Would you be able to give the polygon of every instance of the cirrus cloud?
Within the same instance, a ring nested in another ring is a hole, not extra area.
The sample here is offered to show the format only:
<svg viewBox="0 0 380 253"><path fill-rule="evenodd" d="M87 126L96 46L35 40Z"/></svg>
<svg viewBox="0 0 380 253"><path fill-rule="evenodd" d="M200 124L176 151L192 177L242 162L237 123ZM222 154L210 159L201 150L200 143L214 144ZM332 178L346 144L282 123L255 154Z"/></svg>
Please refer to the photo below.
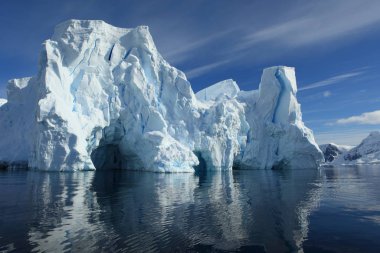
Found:
<svg viewBox="0 0 380 253"><path fill-rule="evenodd" d="M360 75L364 73L363 71L356 71L352 72L339 75L334 76L327 79L310 84L308 84L304 86L299 88L298 91L302 91L322 87L328 86L345 81L346 80Z"/></svg>

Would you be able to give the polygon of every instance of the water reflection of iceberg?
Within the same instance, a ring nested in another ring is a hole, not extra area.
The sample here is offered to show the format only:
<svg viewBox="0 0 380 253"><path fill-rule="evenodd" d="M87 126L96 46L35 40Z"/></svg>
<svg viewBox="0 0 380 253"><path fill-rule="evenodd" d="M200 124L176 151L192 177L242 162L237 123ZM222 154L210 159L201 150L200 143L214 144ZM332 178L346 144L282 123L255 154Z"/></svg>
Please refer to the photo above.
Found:
<svg viewBox="0 0 380 253"><path fill-rule="evenodd" d="M111 171L80 173L52 173L40 174L42 180L41 185L33 194L33 201L37 203L34 217L28 233L30 243L35 251L91 251L121 249L128 252L139 251L149 252L154 251L166 252L175 250L180 251L228 250L280 252L289 252L302 251L302 244L308 233L308 216L318 205L321 193L319 172L314 170L284 171L258 170L256 171L210 172L198 175L188 174L160 174L136 172Z"/></svg>
<svg viewBox="0 0 380 253"><path fill-rule="evenodd" d="M102 213L101 218L107 225L112 227L122 240L120 240L120 247L130 252L137 251L142 252L159 251L171 251L174 244L180 248L184 238L178 230L178 226L182 226L181 230L187 227L180 225L188 219L187 207L194 202L194 190L198 184L198 178L192 174L161 174L137 172L116 172L116 174L104 172L97 172L95 178L93 185L93 190L97 192L98 202L102 209L107 211Z"/></svg>
<svg viewBox="0 0 380 253"><path fill-rule="evenodd" d="M302 252L302 243L307 238L308 230L308 218L311 212L318 206L321 194L321 187L318 181L319 177L319 171L309 170L289 170L285 171L258 171L254 173L239 172L235 177L241 184L242 191L249 205L245 205L244 211L247 221L245 224L250 235L249 244L260 244L264 246L267 252Z"/></svg>
<svg viewBox="0 0 380 253"><path fill-rule="evenodd" d="M102 212L100 219L117 233L119 238L123 238L119 245L129 250L154 251L152 250L167 251L173 249L210 249L208 248L227 250L246 249L265 249L269 252L286 251L302 251L302 242L307 237L308 229L308 218L312 210L318 206L321 190L319 183L319 172L312 170L308 171L242 171L222 173L208 173L195 176L190 174L177 174L123 173L117 176L110 174L102 174L95 177L93 188L96 193L100 207L108 212Z"/></svg>
<svg viewBox="0 0 380 253"><path fill-rule="evenodd" d="M96 193L89 191L94 177L94 172L88 172L84 173L46 173L42 176L41 188L34 193L35 200L37 203L34 220L38 222L30 225L30 230L28 234L30 243L33 247L33 251L45 252L84 251L94 251L97 249L110 247L104 239L107 238L114 240L117 236L110 230L105 230L99 219L100 210L97 205L96 200ZM106 242L105 244L100 244L99 241Z"/></svg>

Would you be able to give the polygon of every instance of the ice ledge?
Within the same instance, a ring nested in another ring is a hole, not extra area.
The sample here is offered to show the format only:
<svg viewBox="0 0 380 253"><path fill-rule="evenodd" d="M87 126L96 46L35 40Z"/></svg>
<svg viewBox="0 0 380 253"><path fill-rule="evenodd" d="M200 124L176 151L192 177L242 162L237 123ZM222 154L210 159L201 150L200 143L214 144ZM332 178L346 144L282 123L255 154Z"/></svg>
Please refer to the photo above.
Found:
<svg viewBox="0 0 380 253"><path fill-rule="evenodd" d="M213 101L224 97L228 99L231 99L236 97L240 91L239 87L235 81L231 79L227 79L227 80L222 81L201 90L195 94L198 100L204 101L208 101L212 100Z"/></svg>

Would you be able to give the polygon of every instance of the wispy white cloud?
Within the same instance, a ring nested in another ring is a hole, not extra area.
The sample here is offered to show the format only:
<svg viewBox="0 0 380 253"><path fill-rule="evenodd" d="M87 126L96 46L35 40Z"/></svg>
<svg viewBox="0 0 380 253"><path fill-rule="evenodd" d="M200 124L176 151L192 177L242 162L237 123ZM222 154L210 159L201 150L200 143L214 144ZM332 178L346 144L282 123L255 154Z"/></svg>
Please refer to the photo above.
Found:
<svg viewBox="0 0 380 253"><path fill-rule="evenodd" d="M185 43L178 45L173 45L169 48L166 49L163 53L164 56L169 59L170 62L177 63L182 62L190 58L194 55L194 52L198 49L213 43L216 44L218 40L233 33L237 29L233 28L233 29L226 30L212 34L208 36L204 37L191 39L187 38Z"/></svg>
<svg viewBox="0 0 380 253"><path fill-rule="evenodd" d="M221 61L205 65L191 69L187 71L185 71L187 78L195 78L202 75L203 74L216 68L228 63L230 61L228 60L223 60Z"/></svg>
<svg viewBox="0 0 380 253"><path fill-rule="evenodd" d="M281 12L274 11L273 14L277 16L275 24L272 18L264 18L260 19L255 15L242 17L223 27L233 27L224 31L220 31L220 26L213 27L213 34L208 35L209 31L204 31L206 26L199 25L196 29L184 32L180 30L182 26L160 32L161 38L159 42L162 54L172 63L178 64L187 60L197 59L199 55L205 55L210 45L215 45L215 52L221 56L240 63L252 62L261 63L266 62L270 59L275 59L300 47L311 48L319 43L332 48L340 43L339 41L348 41L355 37L379 29L380 19L380 1L363 0L359 1L353 0L337 1L310 1L301 5L284 5L285 10Z"/></svg>
<svg viewBox="0 0 380 253"><path fill-rule="evenodd" d="M363 74L363 71L355 71L357 72L352 72L334 76L324 80L309 84L299 88L298 90L300 91L312 89L327 86L332 85L360 75Z"/></svg>
<svg viewBox="0 0 380 253"><path fill-rule="evenodd" d="M360 115L340 119L336 120L335 124L351 124L370 125L380 125L380 110L376 110L378 111L368 112L366 112Z"/></svg>
<svg viewBox="0 0 380 253"><path fill-rule="evenodd" d="M380 23L380 1L333 1L317 2L313 1L306 4L299 8L292 11L278 23L263 28L245 36L244 41L240 47L244 48L256 45L260 43L272 43L287 47L294 47L308 45L329 40L333 40L355 35L356 32L364 31L366 27L374 26Z"/></svg>
<svg viewBox="0 0 380 253"><path fill-rule="evenodd" d="M261 43L273 41L278 39L282 37L285 42L290 42L288 38L289 33L294 33L302 30L313 21L309 18L300 18L284 22L271 26L262 29L251 34L246 35L241 44L239 48L244 48Z"/></svg>
<svg viewBox="0 0 380 253"><path fill-rule="evenodd" d="M334 108L322 109L305 110L302 110L302 114L310 114L315 113L328 112L332 112L338 110L335 107ZM328 120L323 120L326 121Z"/></svg>

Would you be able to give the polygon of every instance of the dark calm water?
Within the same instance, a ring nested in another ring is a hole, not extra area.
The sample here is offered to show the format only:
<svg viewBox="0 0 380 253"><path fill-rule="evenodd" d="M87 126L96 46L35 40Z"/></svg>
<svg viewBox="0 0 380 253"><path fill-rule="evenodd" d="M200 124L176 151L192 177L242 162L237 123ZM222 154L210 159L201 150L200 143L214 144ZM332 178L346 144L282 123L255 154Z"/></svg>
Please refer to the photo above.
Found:
<svg viewBox="0 0 380 253"><path fill-rule="evenodd" d="M162 174L116 171L65 173L52 173L29 171L0 171L0 251L71 252L256 252L380 252L380 166L356 167L322 168L318 170L287 170L281 171L263 170L199 174Z"/></svg>

